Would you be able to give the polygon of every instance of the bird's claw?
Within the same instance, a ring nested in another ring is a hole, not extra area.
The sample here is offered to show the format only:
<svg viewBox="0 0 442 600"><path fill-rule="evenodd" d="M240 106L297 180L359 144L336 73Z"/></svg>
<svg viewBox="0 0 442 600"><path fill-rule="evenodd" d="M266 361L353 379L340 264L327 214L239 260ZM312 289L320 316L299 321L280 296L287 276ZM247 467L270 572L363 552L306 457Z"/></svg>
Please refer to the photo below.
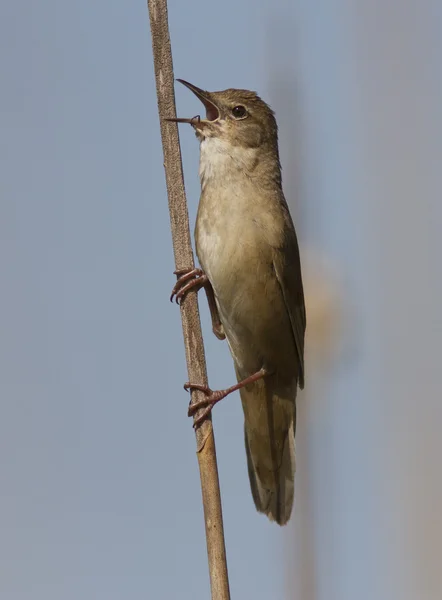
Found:
<svg viewBox="0 0 442 600"><path fill-rule="evenodd" d="M201 424L210 414L215 404L220 400L224 398L226 394L224 390L213 391L211 388L206 385L200 384L192 384L189 382L184 385L185 391L196 390L200 391L206 395L206 398L190 404L188 410L188 416L192 417L199 409L204 408L202 412L194 421L193 427L198 428Z"/></svg>
<svg viewBox="0 0 442 600"><path fill-rule="evenodd" d="M196 288L196 292L207 283L207 277L201 269L197 268L191 269L185 268L174 271L174 274L179 278L172 290L170 301L173 302L174 298L178 305L184 297L192 288Z"/></svg>

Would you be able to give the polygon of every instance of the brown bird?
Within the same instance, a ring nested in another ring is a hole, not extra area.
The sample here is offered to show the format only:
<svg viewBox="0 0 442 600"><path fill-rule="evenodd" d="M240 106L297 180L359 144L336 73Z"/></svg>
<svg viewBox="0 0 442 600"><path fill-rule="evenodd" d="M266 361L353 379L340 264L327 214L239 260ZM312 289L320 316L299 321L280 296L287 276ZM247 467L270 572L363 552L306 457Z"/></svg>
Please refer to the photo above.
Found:
<svg viewBox="0 0 442 600"><path fill-rule="evenodd" d="M206 92L183 80L178 80L190 89L204 104L207 118L169 119L192 124L200 143L200 167L201 193L195 232L196 252L203 270L182 271L171 295L179 301L190 289L204 287L208 298L214 332L220 340L226 337L234 362L238 383L224 390L215 391L197 384L185 384L188 389L201 389L206 395L206 400L190 405L190 415L203 406L207 407L196 423L201 422L217 401L239 388L245 417L245 442L251 489L256 508L281 525L289 521L294 497L296 402L297 387L304 385L304 339L306 320L299 251L295 230L282 189L276 122L273 111L255 92L237 89L214 92Z"/></svg>

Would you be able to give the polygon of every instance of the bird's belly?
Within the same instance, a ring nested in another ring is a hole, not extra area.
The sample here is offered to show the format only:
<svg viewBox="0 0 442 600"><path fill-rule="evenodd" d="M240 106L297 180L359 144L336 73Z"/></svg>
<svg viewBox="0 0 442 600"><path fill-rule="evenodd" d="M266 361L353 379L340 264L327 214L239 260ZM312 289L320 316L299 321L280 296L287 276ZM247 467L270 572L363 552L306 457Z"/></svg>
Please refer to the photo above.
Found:
<svg viewBox="0 0 442 600"><path fill-rule="evenodd" d="M295 349L291 327L282 292L273 267L272 249L252 226L243 219L230 218L226 228L200 222L197 234L197 253L199 260L213 287L221 321L223 325L232 355L239 371L245 376L264 367L272 368L276 364L284 370L286 364L289 371L295 363Z"/></svg>

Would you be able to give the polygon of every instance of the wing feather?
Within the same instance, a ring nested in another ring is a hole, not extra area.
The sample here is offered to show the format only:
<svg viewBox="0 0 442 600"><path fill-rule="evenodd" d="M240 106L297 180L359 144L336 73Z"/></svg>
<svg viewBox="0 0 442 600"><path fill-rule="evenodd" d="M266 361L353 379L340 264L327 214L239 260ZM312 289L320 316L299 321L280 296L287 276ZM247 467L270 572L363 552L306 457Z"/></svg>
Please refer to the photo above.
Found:
<svg viewBox="0 0 442 600"><path fill-rule="evenodd" d="M274 248L273 255L273 264L278 281L281 287L285 303L290 319L299 362L299 386L302 390L304 386L304 343L306 324L306 315L301 270L299 248L296 235L292 221L287 208L284 206L287 220L282 245L278 248Z"/></svg>

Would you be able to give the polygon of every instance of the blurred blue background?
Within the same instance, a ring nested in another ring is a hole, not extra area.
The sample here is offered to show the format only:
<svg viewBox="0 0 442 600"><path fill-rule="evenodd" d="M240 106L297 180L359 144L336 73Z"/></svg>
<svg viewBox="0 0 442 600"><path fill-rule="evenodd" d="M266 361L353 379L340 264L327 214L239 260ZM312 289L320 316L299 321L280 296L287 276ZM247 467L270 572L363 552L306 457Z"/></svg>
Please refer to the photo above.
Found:
<svg viewBox="0 0 442 600"><path fill-rule="evenodd" d="M214 415L232 598L326 600L439 600L442 594L441 359L442 325L441 231L442 87L442 6L434 1L366 0L310 3L306 0L205 2L168 1L175 74L209 90L236 87L255 89L276 109L280 130L285 189L301 239L308 312L307 385L299 399L297 496L292 524L282 530L255 512L247 478L240 402L234 397L218 406ZM147 12L145 2L25 0L0 5L0 275L1 279L0 344L0 596L8 600L209 598L204 531L194 434L186 415L188 397L181 388L186 376L179 310L168 301L174 276ZM235 377L227 348L212 335L205 303L201 303L210 381L214 389L231 383ZM194 223L199 194L197 142L190 128L181 127L181 140L190 214ZM202 109L186 88L177 87L178 114L191 117Z"/></svg>

